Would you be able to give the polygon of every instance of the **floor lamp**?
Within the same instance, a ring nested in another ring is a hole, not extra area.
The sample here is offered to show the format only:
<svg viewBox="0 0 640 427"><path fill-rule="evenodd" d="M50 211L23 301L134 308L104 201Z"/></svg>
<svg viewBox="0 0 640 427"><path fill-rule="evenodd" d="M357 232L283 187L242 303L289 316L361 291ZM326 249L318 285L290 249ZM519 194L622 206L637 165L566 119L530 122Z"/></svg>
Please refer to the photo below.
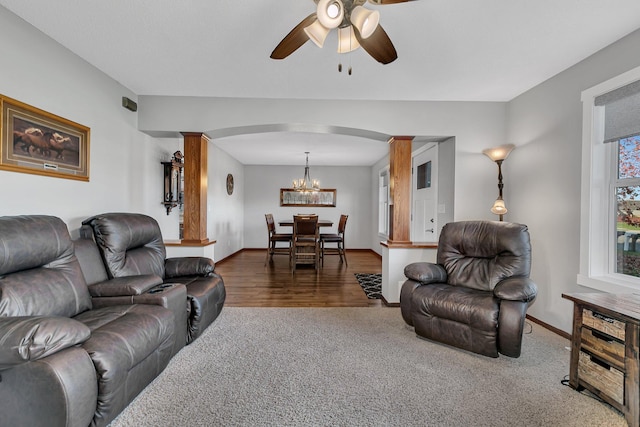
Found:
<svg viewBox="0 0 640 427"><path fill-rule="evenodd" d="M503 222L503 215L508 212L503 197L503 188L504 186L501 166L504 160L508 157L510 153L516 146L512 144L509 144L483 150L482 153L488 157L498 165L498 186L499 194L491 209L491 212L499 216L499 220Z"/></svg>

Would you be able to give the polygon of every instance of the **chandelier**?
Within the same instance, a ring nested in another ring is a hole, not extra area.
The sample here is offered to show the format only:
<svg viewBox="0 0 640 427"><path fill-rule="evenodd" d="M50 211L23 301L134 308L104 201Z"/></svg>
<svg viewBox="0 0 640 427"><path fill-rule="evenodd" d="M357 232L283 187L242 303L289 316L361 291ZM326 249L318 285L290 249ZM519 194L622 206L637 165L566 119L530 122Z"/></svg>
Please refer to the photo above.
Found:
<svg viewBox="0 0 640 427"><path fill-rule="evenodd" d="M308 158L309 152L305 152L306 156L306 163L304 171L304 177L301 179L293 180L293 190L301 192L312 192L319 191L320 189L318 180L313 180L310 178L309 165Z"/></svg>

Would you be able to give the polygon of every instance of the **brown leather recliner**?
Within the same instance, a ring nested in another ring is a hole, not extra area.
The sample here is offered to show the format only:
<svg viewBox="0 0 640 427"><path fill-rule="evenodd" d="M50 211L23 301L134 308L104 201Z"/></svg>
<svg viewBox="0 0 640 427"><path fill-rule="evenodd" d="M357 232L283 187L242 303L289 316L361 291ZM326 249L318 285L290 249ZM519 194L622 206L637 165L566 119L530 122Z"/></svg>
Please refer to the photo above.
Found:
<svg viewBox="0 0 640 427"><path fill-rule="evenodd" d="M418 262L407 265L404 272L408 280L402 285L400 300L402 316L407 324L414 326L416 334L422 337L491 357L498 357L499 353L512 357L519 357L521 353L522 336L527 308L533 303L537 293L537 286L529 277L531 262L530 236L526 225L493 221L463 221L446 224L441 232L438 245L437 263Z"/></svg>
<svg viewBox="0 0 640 427"><path fill-rule="evenodd" d="M84 220L81 233L84 238L94 238L102 256L109 278L116 278L140 275L155 275L160 277L165 284L180 283L186 285L188 304L187 344L195 340L221 313L226 297L226 291L222 277L215 272L215 264L213 260L203 257L186 257L166 258L166 251L160 228L156 220L149 216L137 213L104 213Z"/></svg>

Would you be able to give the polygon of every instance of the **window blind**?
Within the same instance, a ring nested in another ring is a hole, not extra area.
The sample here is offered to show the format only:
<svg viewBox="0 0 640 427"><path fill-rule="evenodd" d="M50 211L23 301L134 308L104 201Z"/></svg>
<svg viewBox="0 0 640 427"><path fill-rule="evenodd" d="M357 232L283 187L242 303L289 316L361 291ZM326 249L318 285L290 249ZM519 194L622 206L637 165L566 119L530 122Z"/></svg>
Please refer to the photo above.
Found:
<svg viewBox="0 0 640 427"><path fill-rule="evenodd" d="M640 80L599 96L595 98L595 106L605 106L605 131L604 142L611 142L640 134Z"/></svg>

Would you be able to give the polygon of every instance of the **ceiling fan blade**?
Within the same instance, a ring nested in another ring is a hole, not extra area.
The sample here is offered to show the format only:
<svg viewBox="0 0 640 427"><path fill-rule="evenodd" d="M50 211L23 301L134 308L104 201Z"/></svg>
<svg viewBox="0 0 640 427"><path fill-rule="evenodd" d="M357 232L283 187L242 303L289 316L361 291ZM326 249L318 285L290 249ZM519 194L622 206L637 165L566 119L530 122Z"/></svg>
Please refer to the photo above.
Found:
<svg viewBox="0 0 640 427"><path fill-rule="evenodd" d="M358 41L364 50L380 63L387 64L397 59L397 53L393 44L388 36L382 27L378 25L372 34L372 35L365 39L362 38L358 30L354 27L354 32Z"/></svg>
<svg viewBox="0 0 640 427"><path fill-rule="evenodd" d="M413 0L368 0L370 4L371 3L377 5L381 5L394 4L412 1L415 1Z"/></svg>
<svg viewBox="0 0 640 427"><path fill-rule="evenodd" d="M271 54L269 58L276 59L284 59L300 47L310 39L305 32L304 28L312 24L316 19L316 13L312 13L291 30L276 47Z"/></svg>

